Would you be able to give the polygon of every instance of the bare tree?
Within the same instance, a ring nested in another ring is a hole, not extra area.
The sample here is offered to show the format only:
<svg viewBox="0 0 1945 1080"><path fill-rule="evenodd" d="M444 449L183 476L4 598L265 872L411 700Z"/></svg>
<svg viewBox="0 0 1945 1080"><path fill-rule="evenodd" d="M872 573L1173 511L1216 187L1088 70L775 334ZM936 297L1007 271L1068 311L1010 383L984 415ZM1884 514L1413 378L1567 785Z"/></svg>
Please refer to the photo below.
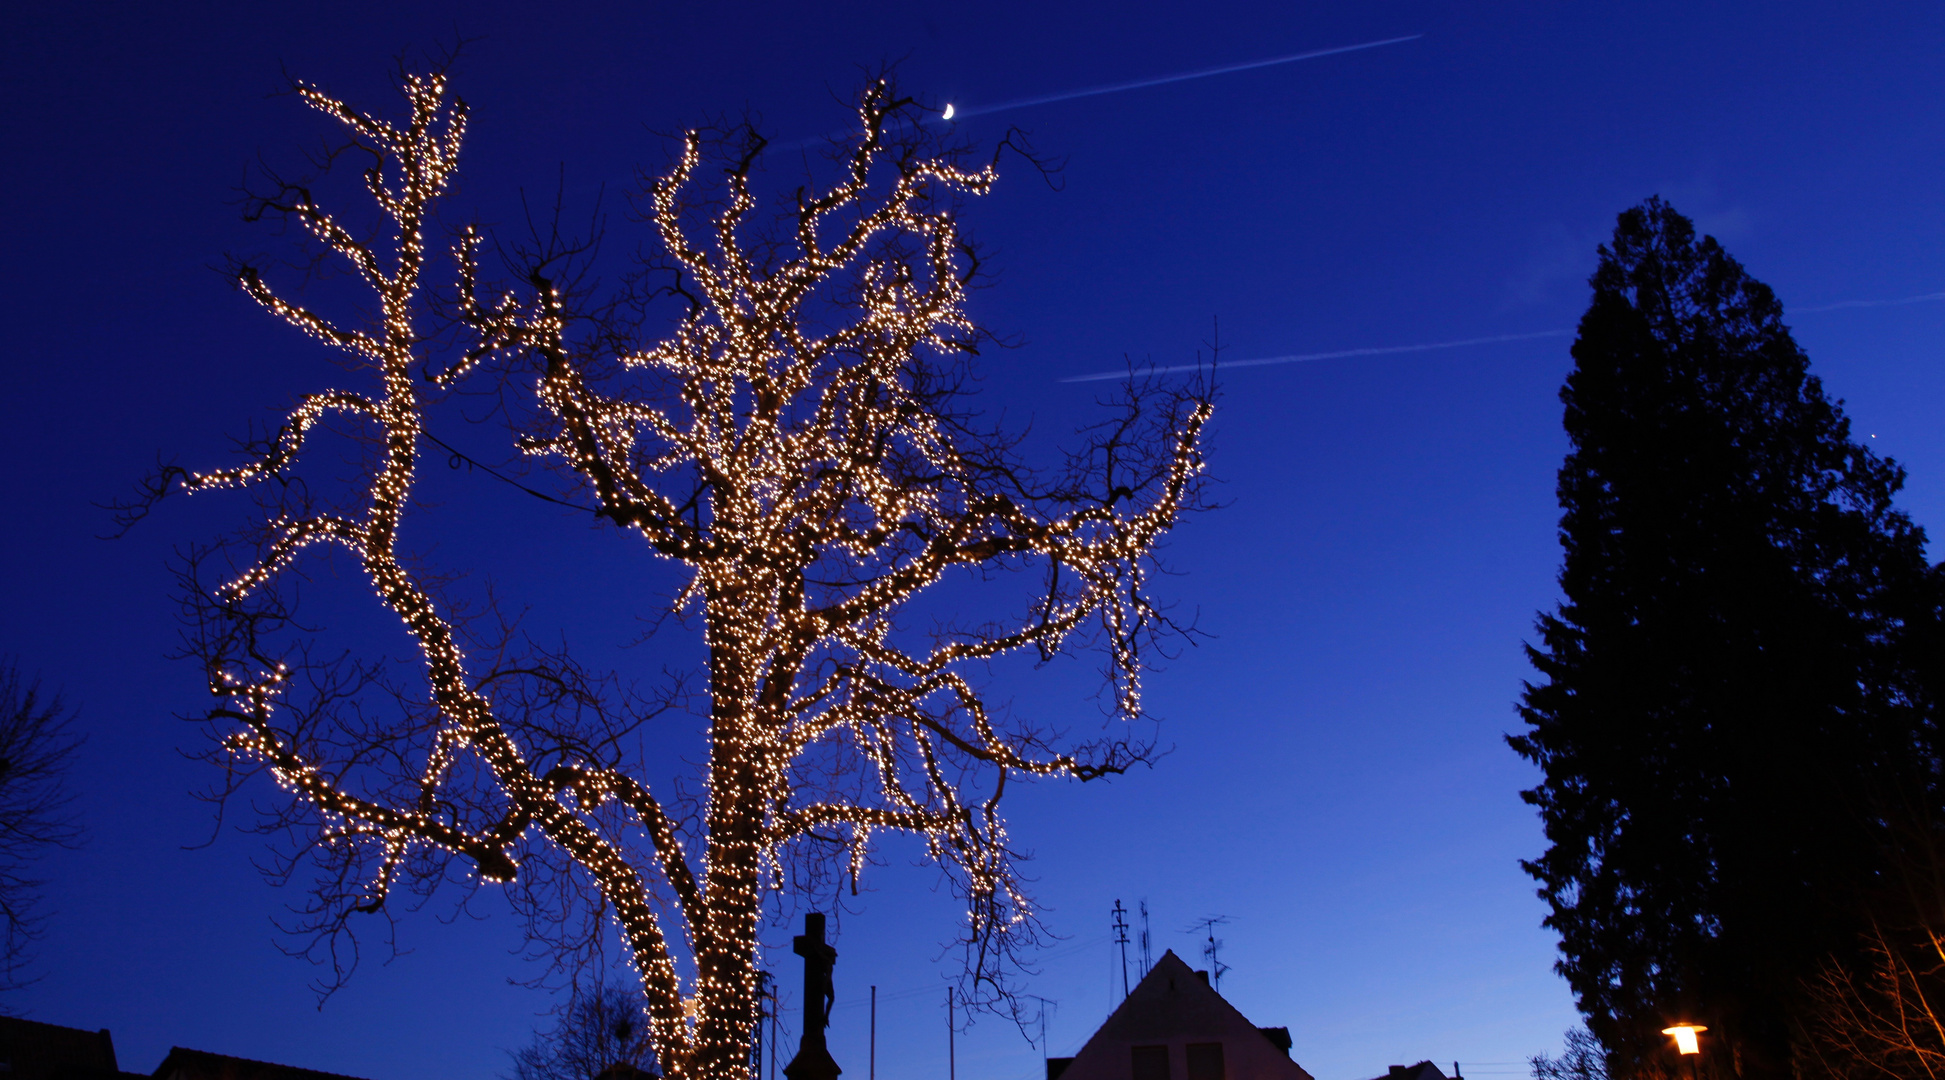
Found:
<svg viewBox="0 0 1945 1080"><path fill-rule="evenodd" d="M1535 1080L1608 1080L1606 1049L1583 1025L1566 1030L1563 1037L1563 1050L1559 1057L1550 1057L1542 1052L1528 1059L1531 1077Z"/></svg>
<svg viewBox="0 0 1945 1080"><path fill-rule="evenodd" d="M165 492L247 488L258 494L256 525L186 560L189 650L207 670L229 794L254 771L267 772L291 797L266 825L294 839L271 873L313 868L317 889L296 922L336 981L356 963L355 913L390 916L447 884L500 883L556 955L588 956L604 926L616 925L645 992L650 1041L668 1076L725 1080L746 1072L756 1012L758 931L768 895L856 883L879 833L916 835L965 901L966 985L989 1006L1006 1000L1005 970L1037 932L1000 807L1010 783L1037 778L1099 779L1149 759L1153 744L1125 723L1142 717L1141 674L1159 637L1180 631L1148 594L1157 541L1200 497L1198 438L1212 410L1208 385L1130 384L1060 469L1042 474L1021 461L1018 438L966 411L967 360L988 340L963 310L980 261L957 223L961 200L989 191L998 171L934 132L918 104L877 79L859 95L856 134L832 148L833 182L806 180L769 217L755 182L765 143L749 123L688 132L669 171L649 184L640 207L661 249L623 299L591 313L581 283L589 248L543 228L530 249L507 252L517 283L491 289L482 270L483 229L461 231L442 325L425 280L435 205L453 177L468 115L440 72L400 75L409 115L400 123L362 112L308 83L295 92L349 132L319 163L356 159L381 214L377 229L353 228L322 206L309 183L274 178L251 212L294 222L374 297L368 326L335 319L274 289L257 262L235 264L236 284L268 312L337 350L375 385L305 395L275 431L244 441L244 463L204 473L164 469L129 520ZM648 697L525 638L517 624L403 547L417 476L434 444L427 413L442 395L480 391L507 403L527 459L559 468L565 491L681 577L670 614L700 628L706 649L706 761L693 803L651 785L649 764L629 758L629 732L686 699L680 686ZM1106 727L1082 740L988 704L968 670L1011 653L1042 661L1092 645L1104 656ZM297 616L299 588L332 551L349 560L410 639L413 661L358 660L328 651ZM948 579L985 588L999 614L918 627L917 597ZM353 448L351 482L335 484L310 445L326 432ZM674 329L656 340L637 336L671 302ZM435 365L442 330L470 336Z"/></svg>
<svg viewBox="0 0 1945 1080"><path fill-rule="evenodd" d="M1892 933L1874 922L1866 938L1860 964L1829 959L1808 986L1810 1010L1798 1051L1800 1075L1856 1079L1883 1077L1898 1079L1945 1075L1945 937L1936 926L1921 926L1906 934Z"/></svg>
<svg viewBox="0 0 1945 1080"><path fill-rule="evenodd" d="M1795 1071L1803 1077L1857 1080L1945 1076L1945 819L1937 811L1938 791L1923 789L1880 792L1870 817L1879 824L1886 869L1875 889L1859 897L1869 921L1855 949L1827 956L1814 977L1805 981L1804 1003L1794 1040Z"/></svg>
<svg viewBox="0 0 1945 1080"><path fill-rule="evenodd" d="M80 840L81 830L68 809L70 799L64 789L64 776L81 739L71 734L72 714L57 695L45 696L37 680L23 680L16 663L0 663L0 990L25 986L24 967L30 959L30 945L40 932L40 913L36 911L42 882L33 876L33 865L53 848L71 847Z"/></svg>
<svg viewBox="0 0 1945 1080"><path fill-rule="evenodd" d="M595 1080L619 1064L641 1073L657 1073L644 1019L644 1003L639 988L625 988L602 980L567 1003L555 1028L537 1037L532 1044L512 1053L513 1071L510 1080Z"/></svg>

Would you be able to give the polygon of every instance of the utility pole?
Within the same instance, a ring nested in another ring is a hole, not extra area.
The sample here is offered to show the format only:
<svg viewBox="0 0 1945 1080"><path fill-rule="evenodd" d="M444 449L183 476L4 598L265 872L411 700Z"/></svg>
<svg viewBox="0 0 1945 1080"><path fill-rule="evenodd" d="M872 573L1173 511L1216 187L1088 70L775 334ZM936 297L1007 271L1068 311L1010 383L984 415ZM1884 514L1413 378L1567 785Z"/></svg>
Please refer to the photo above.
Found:
<svg viewBox="0 0 1945 1080"><path fill-rule="evenodd" d="M1127 947L1129 943L1128 931L1129 927L1125 919L1126 911L1118 897L1112 910L1113 920L1112 927L1115 933L1115 940L1120 950L1121 972L1124 1000L1129 992L1129 987L1127 967Z"/></svg>
<svg viewBox="0 0 1945 1080"><path fill-rule="evenodd" d="M948 986L946 998L948 1007L948 1044L949 1080L956 1080L956 1019L954 1014L955 1004L955 990Z"/></svg>
<svg viewBox="0 0 1945 1080"><path fill-rule="evenodd" d="M869 1080L875 1080L875 1041L876 1019L876 985L871 985L870 990L869 1052Z"/></svg>
<svg viewBox="0 0 1945 1080"><path fill-rule="evenodd" d="M764 1022L773 1018L775 995L770 983L772 977L768 971L758 970L757 975L757 1015L752 1049L751 1070L754 1080L763 1080L765 1055Z"/></svg>

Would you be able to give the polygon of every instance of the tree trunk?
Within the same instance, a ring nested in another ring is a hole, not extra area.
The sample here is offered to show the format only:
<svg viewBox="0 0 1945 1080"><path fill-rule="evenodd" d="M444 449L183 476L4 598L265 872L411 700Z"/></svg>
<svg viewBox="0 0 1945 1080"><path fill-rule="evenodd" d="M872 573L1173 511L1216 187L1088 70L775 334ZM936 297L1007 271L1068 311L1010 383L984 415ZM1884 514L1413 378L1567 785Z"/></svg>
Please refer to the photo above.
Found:
<svg viewBox="0 0 1945 1080"><path fill-rule="evenodd" d="M755 795L766 788L760 779L753 699L753 673L747 669L739 597L724 597L720 615L710 612L711 745L708 777L706 902L701 925L695 928L697 1013L694 1049L687 1075L691 1080L746 1080L749 1049L755 1018L756 991L755 952L760 903L762 800Z"/></svg>

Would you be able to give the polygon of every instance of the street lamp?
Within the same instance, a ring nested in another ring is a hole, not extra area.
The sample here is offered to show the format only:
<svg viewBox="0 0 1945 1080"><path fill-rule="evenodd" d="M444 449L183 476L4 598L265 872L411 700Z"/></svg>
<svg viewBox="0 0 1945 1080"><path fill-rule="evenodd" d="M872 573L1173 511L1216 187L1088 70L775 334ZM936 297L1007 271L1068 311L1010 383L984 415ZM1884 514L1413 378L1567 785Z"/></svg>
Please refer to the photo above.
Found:
<svg viewBox="0 0 1945 1080"><path fill-rule="evenodd" d="M1684 1056L1699 1054L1698 1034L1707 1030L1705 1026L1681 1023L1662 1030L1662 1034L1672 1036L1675 1040L1678 1053Z"/></svg>

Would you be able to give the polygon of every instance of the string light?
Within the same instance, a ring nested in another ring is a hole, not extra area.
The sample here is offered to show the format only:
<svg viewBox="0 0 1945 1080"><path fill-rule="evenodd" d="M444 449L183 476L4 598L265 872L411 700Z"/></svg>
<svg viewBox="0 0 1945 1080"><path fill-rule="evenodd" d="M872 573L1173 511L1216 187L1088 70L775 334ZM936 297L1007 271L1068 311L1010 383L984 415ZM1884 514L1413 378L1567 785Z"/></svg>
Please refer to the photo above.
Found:
<svg viewBox="0 0 1945 1080"><path fill-rule="evenodd" d="M403 78L410 119L398 126L301 84L301 99L342 124L384 164L366 172L366 189L391 224L387 250L360 239L298 189L273 204L351 266L379 301L374 330L348 330L278 295L252 267L238 271L238 285L267 312L378 371L376 392L328 391L301 398L268 450L240 467L181 476L191 493L263 483L291 468L317 424L334 415L371 427L381 448L353 513L272 516L261 556L215 593L235 605L271 586L303 551L323 544L345 552L415 642L438 729L416 779L420 799L393 804L347 791L332 763L310 759L271 723L288 690L290 668L268 660L253 674L213 667L214 715L237 725L224 743L314 810L324 844L374 844L378 866L361 906L377 910L410 852L428 846L470 859L482 882L513 881L518 843L536 833L586 871L615 917L647 996L651 1040L668 1076L691 1080L741 1078L756 1017L756 939L766 891L784 887L784 854L806 843L838 843L855 883L877 832L918 834L931 857L965 875L972 935L1003 934L1028 916L999 802L1010 777L1096 777L1125 770L1135 753L1119 739L1068 753L998 724L962 668L1030 648L1050 657L1093 624L1106 635L1115 707L1126 718L1141 714L1139 641L1157 617L1144 592L1144 560L1182 512L1202 466L1198 441L1211 407L1201 399L1165 427L1158 469L1127 487L1110 453L1100 495L1048 500L996 465L988 447L970 444L927 357L971 351L979 333L963 310L973 251L957 229L956 200L989 192L998 172L919 154L888 136L916 106L882 81L867 88L857 112L862 131L834 187L796 194L786 257L750 231L754 153L728 160L721 203L695 199L707 157L701 133L688 133L677 163L648 189L649 220L695 303L666 339L642 351L589 359L569 344L572 315L558 286L535 272L531 292L481 297L480 232L468 228L454 247L459 308L478 340L432 386L450 387L495 359L538 369L535 393L548 427L520 444L527 453L563 463L591 487L601 513L688 574L682 603L699 611L710 658L708 771L699 869L649 786L620 770L572 760L538 771L460 650L456 616L400 558L398 534L417 477L427 385L414 377L424 311L425 227L457 164L467 110L438 75ZM1044 566L1046 592L1017 623L910 645L895 621L910 600L959 569ZM483 764L509 809L498 820L466 823L438 795L466 762ZM660 377L676 389L664 402L609 390L591 373L609 364ZM653 857L639 864L603 809L613 803L647 839ZM806 312L837 288L853 317L832 328ZM691 975L683 980L664 918L674 919ZM682 499L668 491L689 475L699 487ZM719 207L697 224L694 205Z"/></svg>

